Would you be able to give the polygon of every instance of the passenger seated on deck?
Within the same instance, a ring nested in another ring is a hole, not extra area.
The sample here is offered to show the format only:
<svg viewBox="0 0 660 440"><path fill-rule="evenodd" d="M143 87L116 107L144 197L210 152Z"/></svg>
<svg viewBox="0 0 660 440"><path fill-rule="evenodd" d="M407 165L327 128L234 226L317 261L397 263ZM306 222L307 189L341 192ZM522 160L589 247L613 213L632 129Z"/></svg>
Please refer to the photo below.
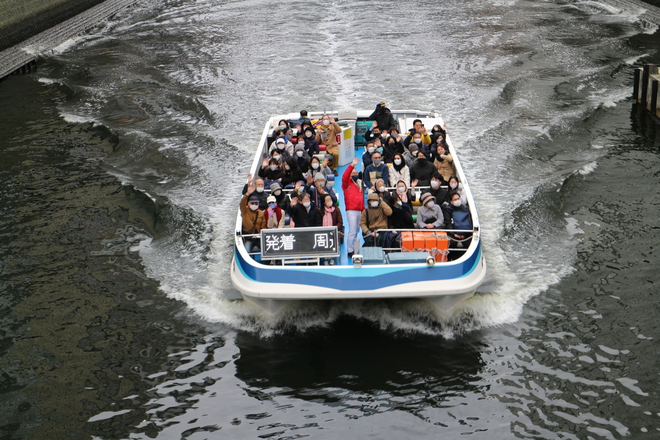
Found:
<svg viewBox="0 0 660 440"><path fill-rule="evenodd" d="M351 258L354 252L354 243L357 238L357 234L360 227L360 218L361 214L364 209L364 197L362 181L356 168L359 162L359 158L354 158L351 164L348 165L342 177L342 186L348 226L348 238L347 247L348 257Z"/></svg>
<svg viewBox="0 0 660 440"><path fill-rule="evenodd" d="M291 199L290 205L287 211L295 225L295 227L311 227L322 226L322 218L320 212L311 201L309 193L303 193L300 202L297 196L293 196Z"/></svg>
<svg viewBox="0 0 660 440"><path fill-rule="evenodd" d="M321 161L317 156L311 157L310 167L307 174L312 177L318 172L324 173L324 176L328 176L329 174L333 174L331 169L327 165L329 161L325 160Z"/></svg>
<svg viewBox="0 0 660 440"><path fill-rule="evenodd" d="M303 174L299 168L297 162L294 158L288 158L283 165L283 176L281 180L282 185L287 188L292 188L296 182L300 181L304 181Z"/></svg>
<svg viewBox="0 0 660 440"><path fill-rule="evenodd" d="M411 206L403 202L400 198L398 193L394 193L390 199L389 205L392 209L392 213L388 219L388 227L391 229L413 229L415 226L413 219L413 212Z"/></svg>
<svg viewBox="0 0 660 440"><path fill-rule="evenodd" d="M284 158L293 156L294 152L294 145L289 139L284 136L280 136L275 139L271 144L269 148L269 153L272 157L278 152Z"/></svg>
<svg viewBox="0 0 660 440"><path fill-rule="evenodd" d="M266 209L267 205L267 195L264 191L265 187L265 183L263 179L259 178L255 179L254 180L252 174L248 174L247 182L244 186L242 192L243 196L246 193L249 187L250 183L253 183L255 190L253 194L259 198L259 207L262 211Z"/></svg>
<svg viewBox="0 0 660 440"><path fill-rule="evenodd" d="M329 194L324 194L319 209L322 219L322 226L337 226L338 230L339 242L340 246L343 243L344 235L343 218L339 207L334 206L335 203Z"/></svg>
<svg viewBox="0 0 660 440"><path fill-rule="evenodd" d="M395 184L395 192L394 190L390 199L393 198L394 193L396 193L398 199L403 203L410 207L412 212L412 202L416 200L416 194L414 190L417 183L415 179L410 186L409 188L404 181L400 180Z"/></svg>
<svg viewBox="0 0 660 440"><path fill-rule="evenodd" d="M335 122L334 118L327 115L323 115L321 124L317 129L317 139L320 145L325 145L327 153L334 155L333 166L335 170L339 159L338 155L339 147L336 138L336 136L342 132L341 127Z"/></svg>
<svg viewBox="0 0 660 440"><path fill-rule="evenodd" d="M306 152L302 144L298 144L295 148L295 154L294 158L300 170L303 174L309 170L311 158Z"/></svg>
<svg viewBox="0 0 660 440"><path fill-rule="evenodd" d="M444 206L447 201L447 191L441 186L446 186L446 182L442 180L441 176L437 175L432 177L430 183L430 188L423 191L431 194L435 199L436 203Z"/></svg>
<svg viewBox="0 0 660 440"><path fill-rule="evenodd" d="M454 173L452 164L453 160L452 156L445 148L445 144L438 144L436 148L436 155L435 159L434 164L440 174L444 180L449 180Z"/></svg>
<svg viewBox="0 0 660 440"><path fill-rule="evenodd" d="M289 205L290 201L289 197L282 191L282 188L279 182L275 182L270 185L270 192L271 196L274 196L278 205L282 210L286 211Z"/></svg>
<svg viewBox="0 0 660 440"><path fill-rule="evenodd" d="M362 157L363 169L366 169L366 167L372 164L372 159L371 157L376 150L375 146L373 142L367 142L365 148L365 152Z"/></svg>
<svg viewBox="0 0 660 440"><path fill-rule="evenodd" d="M371 188L374 182L379 179L383 179L385 182L389 182L389 170L386 164L382 162L381 154L376 150L372 155L372 164L366 167L364 173L363 180L364 178L364 183L367 188Z"/></svg>
<svg viewBox="0 0 660 440"><path fill-rule="evenodd" d="M275 137L286 136L289 141L293 138L293 133L290 124L285 120L280 120L275 128L271 134L271 137Z"/></svg>
<svg viewBox="0 0 660 440"><path fill-rule="evenodd" d="M304 149L310 157L320 152L319 143L316 137L315 130L311 124L309 126L305 126L303 130Z"/></svg>
<svg viewBox="0 0 660 440"><path fill-rule="evenodd" d="M365 133L364 134L364 139L368 142L374 142L377 138L381 140L381 144L384 139L381 136L381 131L376 122L374 121L371 127L367 129Z"/></svg>
<svg viewBox="0 0 660 440"><path fill-rule="evenodd" d="M403 142L404 147L410 149L413 144L417 145L420 151L424 151L426 153L426 157L429 158L428 145L422 141L422 137L420 133L416 132L414 134L405 138Z"/></svg>
<svg viewBox="0 0 660 440"><path fill-rule="evenodd" d="M466 230L470 231L474 228L468 206L461 204L461 195L455 192L451 192L449 196L450 200L450 204L444 208L445 222L447 229L462 230ZM455 248L467 248L471 243L472 232L461 232L457 233L449 233L450 239L450 249ZM450 251L448 259L453 260L459 258L463 255L463 251Z"/></svg>
<svg viewBox="0 0 660 440"><path fill-rule="evenodd" d="M248 182L246 191L241 200L240 205L242 220L242 234L259 234L265 225L265 221L264 212L259 209L259 199L255 193L256 188L254 183ZM256 252L260 250L260 237L254 237L250 238L246 237L244 240L246 249L248 253L252 252Z"/></svg>
<svg viewBox="0 0 660 440"><path fill-rule="evenodd" d="M414 143L410 145L410 149L404 151L403 156L407 166L408 166L411 170L417 159L418 151L419 153L419 147Z"/></svg>
<svg viewBox="0 0 660 440"><path fill-rule="evenodd" d="M311 197L311 201L319 208L322 204L322 199L325 194L329 194L333 200L333 204L337 202L337 198L336 194L333 189L328 187L326 177L322 173L318 172L313 176L313 180L311 176L307 176L307 184L304 189Z"/></svg>
<svg viewBox="0 0 660 440"><path fill-rule="evenodd" d="M430 186L430 181L433 176L440 176L440 175L436 167L430 162L426 158L426 152L419 150L417 156L417 158L414 164L410 169L411 179L418 180L418 186Z"/></svg>
<svg viewBox="0 0 660 440"><path fill-rule="evenodd" d="M422 143L426 145L431 144L431 139L429 134L420 119L415 119L413 122L413 127L408 132L408 136L413 137L415 133L419 133L421 135ZM405 145L405 140L404 143Z"/></svg>
<svg viewBox="0 0 660 440"><path fill-rule="evenodd" d="M436 142L437 138L441 136L444 141L446 138L446 123L442 126L438 125L440 124L435 124L432 128L430 138L431 136L431 139L432 143Z"/></svg>
<svg viewBox="0 0 660 440"><path fill-rule="evenodd" d="M436 199L429 192L422 194L421 199L422 206L417 210L417 226L421 229L440 229L443 227L444 219L444 215L439 205L435 203Z"/></svg>
<svg viewBox="0 0 660 440"><path fill-rule="evenodd" d="M263 160L262 165L258 171L258 175L264 179L264 184L270 186L273 182L277 181L281 183L284 176L284 174L280 167L278 161L274 158L267 158Z"/></svg>
<svg viewBox="0 0 660 440"><path fill-rule="evenodd" d="M382 154L386 162L391 163L395 154L403 154L404 148L402 142L398 141L396 135L387 135L386 133L387 138L384 143L382 148L383 148Z"/></svg>
<svg viewBox="0 0 660 440"><path fill-rule="evenodd" d="M268 207L264 212L266 229L270 229L283 228L285 224L285 217L284 213L277 203L276 197L272 195L267 197Z"/></svg>
<svg viewBox="0 0 660 440"><path fill-rule="evenodd" d="M368 207L362 212L360 220L360 225L364 238L364 246L376 246L377 240L377 236L376 232L380 229L387 229L388 225L388 217L392 214L392 210L388 204L380 199L376 193L371 193L368 197Z"/></svg>
<svg viewBox="0 0 660 440"><path fill-rule="evenodd" d="M394 187L398 181L402 181L406 183L406 186L410 186L411 179L410 176L410 170L403 158L403 155L399 153L395 153L393 156L393 161L389 168L389 186Z"/></svg>
<svg viewBox="0 0 660 440"><path fill-rule="evenodd" d="M391 195L387 188L387 187L383 179L377 179L373 187L368 189L368 194L375 193L379 196L379 198L386 203L390 203L389 202Z"/></svg>
<svg viewBox="0 0 660 440"><path fill-rule="evenodd" d="M431 138L433 139L431 144L428 148L430 156L433 162L435 160L437 153L437 146L440 145L444 145L444 149L448 152L449 151L448 146L444 140L444 139L441 134L437 134L437 136Z"/></svg>
<svg viewBox="0 0 660 440"><path fill-rule="evenodd" d="M447 204L451 203L449 196L451 192L455 192L459 194L461 198L461 205L467 205L467 196L465 192L463 184L459 182L458 178L455 176L453 176L449 179L448 184L450 193L446 197Z"/></svg>

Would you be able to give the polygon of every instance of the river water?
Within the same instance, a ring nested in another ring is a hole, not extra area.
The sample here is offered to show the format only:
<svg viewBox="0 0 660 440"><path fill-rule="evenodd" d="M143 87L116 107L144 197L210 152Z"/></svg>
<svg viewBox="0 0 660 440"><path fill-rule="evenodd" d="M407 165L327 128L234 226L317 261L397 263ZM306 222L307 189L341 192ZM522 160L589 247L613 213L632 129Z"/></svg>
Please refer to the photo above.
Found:
<svg viewBox="0 0 660 440"><path fill-rule="evenodd" d="M660 60L657 27L638 20L639 12L602 1L380 1L293 2L184 0L163 2L145 1L42 58L35 74L10 77L0 83L0 439L256 439L419 438L660 439L658 263L658 181L660 174L658 125L631 101L633 67ZM475 297L444 318L419 301L299 304L276 320L237 300L229 279L233 227L240 190L265 120L273 113L311 109L370 108L382 100L392 108L436 109L444 116L476 197L482 225L489 276Z"/></svg>

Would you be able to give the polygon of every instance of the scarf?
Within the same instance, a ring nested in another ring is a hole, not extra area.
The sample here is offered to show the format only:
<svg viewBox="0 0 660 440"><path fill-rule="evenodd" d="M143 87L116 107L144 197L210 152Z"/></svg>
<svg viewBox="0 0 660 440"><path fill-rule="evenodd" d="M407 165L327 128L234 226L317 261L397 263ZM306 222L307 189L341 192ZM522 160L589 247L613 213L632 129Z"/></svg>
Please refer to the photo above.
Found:
<svg viewBox="0 0 660 440"><path fill-rule="evenodd" d="M332 213L334 212L335 208L334 206L329 208L326 207L324 211L322 226L326 227L329 226L333 226L333 222Z"/></svg>

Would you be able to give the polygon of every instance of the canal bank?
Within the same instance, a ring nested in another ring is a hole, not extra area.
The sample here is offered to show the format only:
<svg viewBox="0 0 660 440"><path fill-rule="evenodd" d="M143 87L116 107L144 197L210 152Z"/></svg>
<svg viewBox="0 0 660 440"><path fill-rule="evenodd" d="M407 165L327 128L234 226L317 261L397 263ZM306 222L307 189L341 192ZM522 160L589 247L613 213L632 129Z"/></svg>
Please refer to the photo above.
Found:
<svg viewBox="0 0 660 440"><path fill-rule="evenodd" d="M68 40L85 32L94 26L112 16L122 9L134 4L137 0L30 0L26 1L8 0L0 0L0 8L3 12L0 22L0 80L13 72L28 72L34 68L37 57L52 50Z"/></svg>

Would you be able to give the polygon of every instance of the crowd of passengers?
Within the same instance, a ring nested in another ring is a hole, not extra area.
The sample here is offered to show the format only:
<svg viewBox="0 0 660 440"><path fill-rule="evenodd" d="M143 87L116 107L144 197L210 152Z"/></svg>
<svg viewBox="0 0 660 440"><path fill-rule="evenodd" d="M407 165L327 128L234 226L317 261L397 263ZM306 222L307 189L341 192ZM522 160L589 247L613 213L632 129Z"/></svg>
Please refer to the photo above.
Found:
<svg viewBox="0 0 660 440"><path fill-rule="evenodd" d="M324 115L319 125L314 127L305 110L301 111L301 119L294 126L284 119L280 121L272 134L273 140L256 176L250 174L240 203L243 234L257 234L263 229L284 228L289 217L288 227L337 226L342 242L344 237L344 225L348 227L346 248L350 259L355 251L354 244L360 232L364 240L364 246L380 246L387 248L400 246L400 232L378 230L425 229L445 229L458 231L450 233L450 248L468 247L471 235L472 225L463 185L454 174L451 155L446 140L446 127L435 125L429 133L420 120L415 120L411 129L403 136L397 129L393 116L384 103L380 103L370 117L374 122L364 135L367 142L362 158L355 158L344 172L341 181L347 218L343 219L334 189L338 147L335 137L342 129L331 116ZM258 251L259 237L245 238L248 252ZM413 219L413 204L416 200L416 187L422 187L416 223ZM461 253L452 252L449 259L458 258ZM321 153L320 145L325 145L326 154Z"/></svg>

